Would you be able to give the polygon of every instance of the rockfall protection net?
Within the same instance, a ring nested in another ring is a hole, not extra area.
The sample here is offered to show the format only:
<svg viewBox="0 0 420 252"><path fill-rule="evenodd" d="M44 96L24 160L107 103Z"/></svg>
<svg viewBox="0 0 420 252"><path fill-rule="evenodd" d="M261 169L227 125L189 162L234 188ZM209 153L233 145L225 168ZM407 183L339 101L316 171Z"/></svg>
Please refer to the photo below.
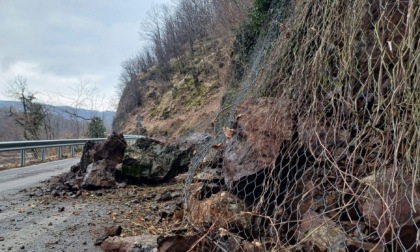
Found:
<svg viewBox="0 0 420 252"><path fill-rule="evenodd" d="M217 117L222 128L216 128L214 139L209 145L196 155L185 188L185 217L189 225L202 235L190 251L420 251L420 191L419 176L420 154L420 15L418 0L328 0L293 1L287 8L275 7L273 12L288 12L287 17L277 23L280 34L276 40L257 48L250 66L239 87L232 92L237 98ZM264 55L264 46L268 47L269 54ZM220 120L224 115L228 120Z"/></svg>

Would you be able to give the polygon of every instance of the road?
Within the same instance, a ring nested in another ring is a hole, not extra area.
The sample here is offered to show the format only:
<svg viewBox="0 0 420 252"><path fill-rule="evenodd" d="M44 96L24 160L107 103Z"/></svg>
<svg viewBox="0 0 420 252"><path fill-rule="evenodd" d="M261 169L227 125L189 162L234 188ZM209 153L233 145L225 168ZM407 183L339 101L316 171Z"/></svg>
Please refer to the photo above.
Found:
<svg viewBox="0 0 420 252"><path fill-rule="evenodd" d="M18 252L27 251L33 252L62 251L71 252L90 251L95 252L101 250L93 245L98 234L93 232L98 232L96 226L98 215L106 220L101 222L108 224L110 218L108 213L118 207L114 205L107 209L108 202L93 204L86 203L83 198L79 199L70 197L53 197L49 191L48 185L40 185L40 182L47 180L53 176L70 170L71 165L76 164L81 158L74 158L8 170L0 172L0 252L5 251ZM98 229L102 231L102 226Z"/></svg>
<svg viewBox="0 0 420 252"><path fill-rule="evenodd" d="M64 172L69 171L71 166L79 162L80 158L71 158L57 161L30 166L2 171L0 171L0 195L10 191L20 190L26 188L36 185L38 183L48 179L53 176L58 175Z"/></svg>

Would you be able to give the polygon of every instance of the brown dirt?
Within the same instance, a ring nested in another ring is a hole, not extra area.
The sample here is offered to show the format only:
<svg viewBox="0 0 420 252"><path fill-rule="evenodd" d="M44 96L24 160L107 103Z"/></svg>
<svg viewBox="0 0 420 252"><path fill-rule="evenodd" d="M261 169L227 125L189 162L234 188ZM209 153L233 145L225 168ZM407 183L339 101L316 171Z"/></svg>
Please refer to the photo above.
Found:
<svg viewBox="0 0 420 252"><path fill-rule="evenodd" d="M206 106L201 107L193 109L189 111L185 111L180 108L176 109L176 110L181 112L173 113L172 117L164 120L157 118L152 117L148 111L145 111L145 120L143 124L145 128L150 130L151 134L163 132L171 136L179 136L183 133L188 130L194 129L197 131L211 131L211 123L215 118L216 114L219 110L221 97L221 92L217 93L205 99Z"/></svg>

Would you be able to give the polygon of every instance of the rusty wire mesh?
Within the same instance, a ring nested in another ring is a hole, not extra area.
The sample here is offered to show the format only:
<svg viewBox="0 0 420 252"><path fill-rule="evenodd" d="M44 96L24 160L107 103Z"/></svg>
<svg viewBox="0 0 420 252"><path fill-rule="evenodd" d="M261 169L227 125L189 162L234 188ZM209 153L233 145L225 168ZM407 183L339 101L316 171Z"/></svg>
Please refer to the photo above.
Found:
<svg viewBox="0 0 420 252"><path fill-rule="evenodd" d="M420 3L416 0L399 1L383 0L329 1L314 0L310 1L295 1L286 8L277 8L273 11L288 13L287 18L276 23L281 34L267 46L269 53L258 63L250 66L238 89L234 90L236 97L219 116L219 126L216 130L214 140L195 157L185 189L186 221L203 236L190 251L420 251L420 187L419 183L420 143ZM257 46L253 63L262 56ZM220 120L224 115L228 120Z"/></svg>

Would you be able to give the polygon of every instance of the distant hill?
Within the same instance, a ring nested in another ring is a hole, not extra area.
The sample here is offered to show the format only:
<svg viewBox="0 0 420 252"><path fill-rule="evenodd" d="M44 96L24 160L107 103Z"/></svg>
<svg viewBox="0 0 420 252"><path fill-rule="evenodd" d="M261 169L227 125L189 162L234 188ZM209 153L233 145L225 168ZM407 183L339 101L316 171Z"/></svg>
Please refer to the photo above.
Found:
<svg viewBox="0 0 420 252"><path fill-rule="evenodd" d="M60 115L67 119L71 118L71 115L65 111L67 111L71 113L73 113L82 118L90 118L93 116L97 116L103 118L105 126L110 129L112 122L115 116L115 112L111 111L102 111L83 109L76 109L72 107L68 106L59 106L45 105L44 103L44 106L48 106L52 112ZM0 100L0 109L3 108L7 108L12 107L18 109L22 107L21 103L18 101L8 101Z"/></svg>
<svg viewBox="0 0 420 252"><path fill-rule="evenodd" d="M0 108L9 107L21 107L21 103L17 101L6 101L0 100Z"/></svg>

